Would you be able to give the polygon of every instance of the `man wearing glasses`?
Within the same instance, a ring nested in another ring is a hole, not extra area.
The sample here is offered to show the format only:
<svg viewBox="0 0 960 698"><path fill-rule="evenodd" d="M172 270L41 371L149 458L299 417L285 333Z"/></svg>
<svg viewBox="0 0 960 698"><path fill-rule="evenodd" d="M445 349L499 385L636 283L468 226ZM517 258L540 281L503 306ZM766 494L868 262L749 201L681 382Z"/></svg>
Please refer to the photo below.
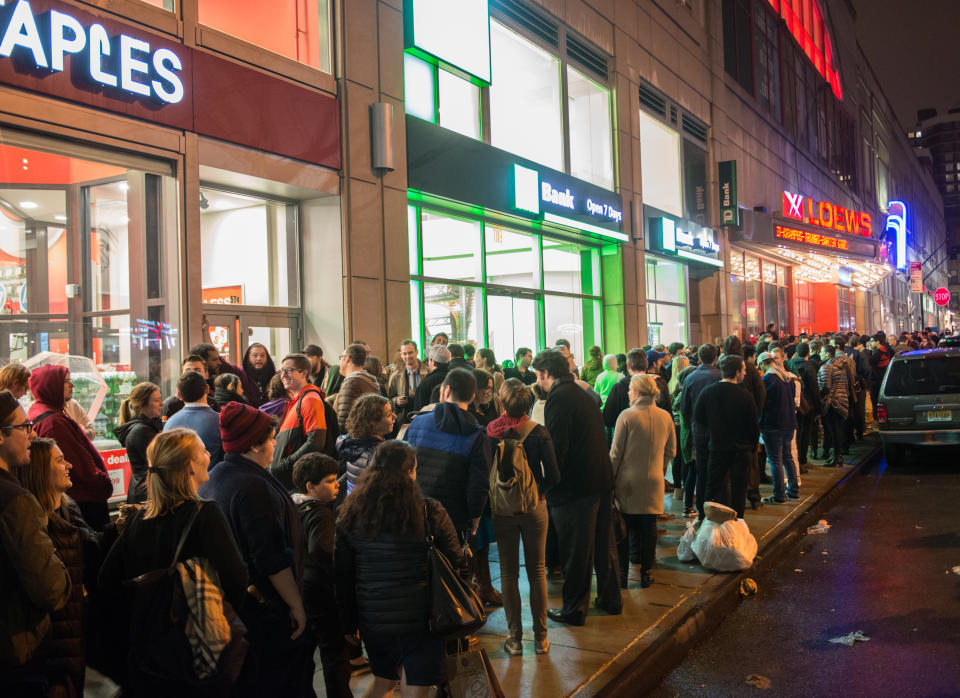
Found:
<svg viewBox="0 0 960 698"><path fill-rule="evenodd" d="M336 431L336 417L331 407L332 424L328 425L327 408L322 391L308 382L311 366L309 358L301 353L284 356L279 373L284 386L291 400L287 407L277 435L273 461L270 472L292 493L295 489L292 481L293 465L301 456L314 452L327 452L327 431L329 427Z"/></svg>
<svg viewBox="0 0 960 698"><path fill-rule="evenodd" d="M35 400L28 413L38 436L54 439L68 462L73 466L71 473L72 487L66 492L78 505L87 523L97 530L102 530L109 522L109 511L107 501L113 491L111 480L101 455L83 430L65 411L66 396L72 392L69 370L63 366L48 364L33 370L29 380L30 391Z"/></svg>
<svg viewBox="0 0 960 698"><path fill-rule="evenodd" d="M24 489L10 471L11 466L24 466L30 463L30 442L34 431L22 407L9 391L0 391L0 542L4 550L0 558L0 684L13 695L20 695L18 688L24 689L41 671L36 654L50 628L49 612L62 608L68 600L70 585L69 576L46 531L47 518L34 496Z"/></svg>

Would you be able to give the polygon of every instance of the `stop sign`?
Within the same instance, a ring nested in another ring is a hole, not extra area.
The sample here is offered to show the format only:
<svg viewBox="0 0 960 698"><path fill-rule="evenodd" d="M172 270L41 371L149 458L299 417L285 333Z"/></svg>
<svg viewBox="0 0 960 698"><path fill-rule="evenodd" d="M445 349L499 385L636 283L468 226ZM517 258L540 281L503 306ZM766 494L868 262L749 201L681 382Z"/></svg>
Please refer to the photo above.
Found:
<svg viewBox="0 0 960 698"><path fill-rule="evenodd" d="M948 289L941 287L934 292L934 299L936 304L941 306L945 306L949 305L950 301L950 293Z"/></svg>

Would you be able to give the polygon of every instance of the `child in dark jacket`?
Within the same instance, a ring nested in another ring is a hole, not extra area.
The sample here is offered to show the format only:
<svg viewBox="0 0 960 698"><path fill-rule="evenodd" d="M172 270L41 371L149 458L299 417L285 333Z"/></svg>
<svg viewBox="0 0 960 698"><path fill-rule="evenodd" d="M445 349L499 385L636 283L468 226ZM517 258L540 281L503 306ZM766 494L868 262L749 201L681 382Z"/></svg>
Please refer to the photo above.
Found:
<svg viewBox="0 0 960 698"><path fill-rule="evenodd" d="M336 519L333 506L339 491L339 464L327 454L311 453L298 458L293 469L293 482L297 491L294 498L299 508L306 547L304 559L303 601L310 628L319 646L327 697L338 698L352 695L349 684L351 673L348 648L341 629L335 596L334 548Z"/></svg>

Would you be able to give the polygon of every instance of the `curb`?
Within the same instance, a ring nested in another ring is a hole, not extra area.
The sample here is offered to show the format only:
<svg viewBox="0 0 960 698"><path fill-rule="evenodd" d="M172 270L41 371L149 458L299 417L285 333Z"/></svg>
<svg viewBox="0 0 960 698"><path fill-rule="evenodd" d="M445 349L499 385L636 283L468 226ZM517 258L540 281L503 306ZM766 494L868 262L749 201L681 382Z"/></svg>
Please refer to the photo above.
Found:
<svg viewBox="0 0 960 698"><path fill-rule="evenodd" d="M846 475L802 510L794 510L768 533L751 569L736 573L716 573L695 592L671 610L655 625L649 628L631 642L619 655L572 694L581 698L643 695L657 686L665 676L684 660L690 650L708 637L740 603L739 584L747 577L757 578L767 573L799 540L808 526L816 523L822 513L833 505L851 479L875 460L881 449L879 440L864 454Z"/></svg>

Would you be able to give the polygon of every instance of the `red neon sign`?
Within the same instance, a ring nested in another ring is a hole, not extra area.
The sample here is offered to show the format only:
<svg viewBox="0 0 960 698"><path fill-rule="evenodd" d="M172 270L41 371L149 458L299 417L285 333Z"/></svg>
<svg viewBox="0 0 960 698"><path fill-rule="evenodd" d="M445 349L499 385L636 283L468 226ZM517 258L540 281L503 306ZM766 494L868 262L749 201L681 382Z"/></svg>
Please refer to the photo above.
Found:
<svg viewBox="0 0 960 698"><path fill-rule="evenodd" d="M847 241L842 239L822 234L809 232L777 225L776 228L776 237L801 243L844 251L848 249Z"/></svg>
<svg viewBox="0 0 960 698"><path fill-rule="evenodd" d="M872 218L869 213L851 210L828 202L814 200L799 194L783 191L782 196L782 216L798 221L839 232L872 237Z"/></svg>

